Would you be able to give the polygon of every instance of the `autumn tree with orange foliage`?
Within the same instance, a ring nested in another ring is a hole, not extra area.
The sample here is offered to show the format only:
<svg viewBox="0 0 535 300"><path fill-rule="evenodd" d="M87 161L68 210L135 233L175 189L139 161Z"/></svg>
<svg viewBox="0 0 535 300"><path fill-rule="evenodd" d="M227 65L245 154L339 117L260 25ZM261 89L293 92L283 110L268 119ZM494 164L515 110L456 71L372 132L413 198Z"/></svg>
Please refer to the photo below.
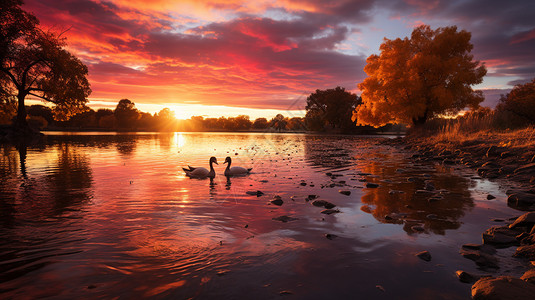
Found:
<svg viewBox="0 0 535 300"><path fill-rule="evenodd" d="M512 113L525 119L526 123L531 124L535 124L535 79L531 80L533 81L523 84L516 85L507 95L502 95L500 99L500 103L496 106L497 111L507 111Z"/></svg>
<svg viewBox="0 0 535 300"><path fill-rule="evenodd" d="M354 114L360 125L371 125L377 127L391 123L411 124L415 126L423 124L430 118L440 115L454 115L466 107L477 108L484 99L481 91L474 91L470 86L481 83L486 73L486 67L478 61L474 61L470 53L474 46L470 43L471 33L464 30L458 32L456 26L439 28L433 31L428 25L423 25L414 29L410 38L390 40L385 38L380 47L380 55L372 55L367 58L367 64L363 70L369 75L359 86L362 93L363 104L357 107Z"/></svg>

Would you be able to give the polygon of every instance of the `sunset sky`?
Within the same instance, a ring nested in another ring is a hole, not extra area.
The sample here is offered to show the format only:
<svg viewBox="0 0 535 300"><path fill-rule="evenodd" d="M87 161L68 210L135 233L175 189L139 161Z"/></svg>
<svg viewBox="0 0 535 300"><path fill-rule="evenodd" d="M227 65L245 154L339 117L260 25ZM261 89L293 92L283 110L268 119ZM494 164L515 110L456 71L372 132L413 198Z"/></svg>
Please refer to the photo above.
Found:
<svg viewBox="0 0 535 300"><path fill-rule="evenodd" d="M199 114L208 117L246 114L255 117L271 117L280 112L286 116L300 116L307 96L316 90L341 86L360 95L357 85L366 77L362 69L369 54L377 53L384 36L391 39L408 36L416 25L429 24L433 28L455 25L472 33L475 59L485 62L489 72L478 89L484 89L488 99L482 104L493 106L499 95L507 92L514 84L526 82L535 77L535 0L454 0L450 1L430 0L312 0L258 1L218 0L209 1L189 0L178 1L166 0L25 0L24 8L37 16L44 27L54 26L57 30L66 30L69 48L89 67L89 78L93 92L89 104L92 108L114 108L120 99L127 98L133 101L140 110L154 113L165 107L173 108L180 119Z"/></svg>

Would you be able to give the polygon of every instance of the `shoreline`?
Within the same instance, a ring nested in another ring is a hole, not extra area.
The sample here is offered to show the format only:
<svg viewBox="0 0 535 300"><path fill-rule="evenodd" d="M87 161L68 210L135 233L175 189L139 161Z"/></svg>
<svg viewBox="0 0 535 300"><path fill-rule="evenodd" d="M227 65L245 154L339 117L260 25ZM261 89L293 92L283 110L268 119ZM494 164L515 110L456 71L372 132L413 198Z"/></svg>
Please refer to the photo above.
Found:
<svg viewBox="0 0 535 300"><path fill-rule="evenodd" d="M384 144L401 148L413 153L411 159L416 162L427 161L433 161L446 165L462 165L476 171L481 178L498 181L502 185L506 185L507 205L519 211L518 217L507 220L503 226L492 226L482 233L482 244L465 244L460 247L460 253L463 257L473 260L483 272L487 268L499 268L498 259L493 255L497 248L517 247L513 257L530 261L530 266L520 278L509 276L501 276L495 277L491 275L473 274L460 270L455 273L461 282L472 284L472 299L514 299L523 298L527 299L535 297L535 153L533 129L529 129L527 137L513 133L498 134L490 132L479 133L471 136L426 136L413 134L400 138L385 140Z"/></svg>

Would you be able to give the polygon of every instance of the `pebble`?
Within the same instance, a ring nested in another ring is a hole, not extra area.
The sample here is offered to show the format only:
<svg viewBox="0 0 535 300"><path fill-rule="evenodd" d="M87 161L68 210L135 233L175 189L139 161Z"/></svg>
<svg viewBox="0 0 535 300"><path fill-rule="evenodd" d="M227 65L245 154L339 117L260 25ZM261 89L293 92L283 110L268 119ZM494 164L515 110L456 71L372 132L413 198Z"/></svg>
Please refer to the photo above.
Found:
<svg viewBox="0 0 535 300"><path fill-rule="evenodd" d="M325 237L330 240L332 240L338 237L337 235L333 234L325 234Z"/></svg>
<svg viewBox="0 0 535 300"><path fill-rule="evenodd" d="M262 196L264 193L258 190L256 191L247 191L246 194L251 195L256 195L258 197Z"/></svg>
<svg viewBox="0 0 535 300"><path fill-rule="evenodd" d="M431 254L427 251L424 251L420 252L414 255L425 261L431 261Z"/></svg>
<svg viewBox="0 0 535 300"><path fill-rule="evenodd" d="M273 200L270 201L270 203L271 203L278 206L282 206L282 205L284 202L281 198L280 196L275 196Z"/></svg>
<svg viewBox="0 0 535 300"><path fill-rule="evenodd" d="M345 190L339 190L339 194L340 192L341 194L349 196L351 193L351 191Z"/></svg>
<svg viewBox="0 0 535 300"><path fill-rule="evenodd" d="M330 209L326 209L322 211L321 212L321 213L329 215L332 214L341 212L338 210Z"/></svg>
<svg viewBox="0 0 535 300"><path fill-rule="evenodd" d="M298 220L298 218L295 218L283 215L284 216L275 217L277 218L272 218L272 220L284 222L284 223L292 221Z"/></svg>
<svg viewBox="0 0 535 300"><path fill-rule="evenodd" d="M410 228L414 231L421 232L425 231L425 230L422 226L418 225L415 225Z"/></svg>

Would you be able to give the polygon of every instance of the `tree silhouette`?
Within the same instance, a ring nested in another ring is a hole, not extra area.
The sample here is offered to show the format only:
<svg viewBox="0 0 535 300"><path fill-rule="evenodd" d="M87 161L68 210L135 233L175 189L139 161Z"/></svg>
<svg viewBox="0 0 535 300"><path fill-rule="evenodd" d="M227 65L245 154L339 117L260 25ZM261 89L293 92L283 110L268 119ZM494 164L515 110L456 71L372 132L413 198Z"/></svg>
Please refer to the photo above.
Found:
<svg viewBox="0 0 535 300"><path fill-rule="evenodd" d="M279 132L286 129L287 123L288 123L285 117L281 114L277 114L271 121L271 127L275 128Z"/></svg>
<svg viewBox="0 0 535 300"><path fill-rule="evenodd" d="M262 117L260 118L255 119L252 125L253 128L256 129L264 129L268 128L269 125L267 119Z"/></svg>
<svg viewBox="0 0 535 300"><path fill-rule="evenodd" d="M500 103L496 106L497 111L507 111L512 113L526 120L525 122L531 124L535 123L535 78L532 81L525 84L521 84L517 85L506 95L502 95L500 99Z"/></svg>
<svg viewBox="0 0 535 300"><path fill-rule="evenodd" d="M87 76L88 72L87 68L80 60L64 49L66 45L65 40L61 35L54 32L45 32L38 28L39 22L35 16L21 9L22 1L18 0L4 0L0 5L0 86L1 94L15 95L18 105L15 127L25 130L29 128L26 119L25 100L27 96L32 96L54 104L55 119L66 120L71 116L86 109L87 98L91 92Z"/></svg>
<svg viewBox="0 0 535 300"><path fill-rule="evenodd" d="M116 119L118 124L117 124L119 128L126 129L131 129L135 127L136 122L139 118L139 111L135 107L135 103L128 99L121 99L117 105L114 111L114 115Z"/></svg>
<svg viewBox="0 0 535 300"><path fill-rule="evenodd" d="M306 107L307 113L307 117L311 119L309 123L314 123L312 127L322 127L315 130L321 130L325 126L320 126L320 123L327 124L333 128L337 128L341 129L346 128L353 127L352 114L356 107L361 103L361 99L356 95L346 91L345 88L337 87L333 89L319 90L307 97L307 103Z"/></svg>
<svg viewBox="0 0 535 300"><path fill-rule="evenodd" d="M355 114L359 124L366 125L380 126L390 123L400 123L418 125L425 123L429 118L442 114L453 115L468 106L475 109L484 98L481 91L474 91L470 86L481 83L487 69L478 61L473 61L473 57L470 53L473 47L470 42L471 34L463 30L458 32L456 26L440 28L433 30L427 25L422 25L414 29L410 38L390 40L385 38L380 47L380 55L372 55L367 58L367 64L363 70L369 75L359 86L362 93L363 104L358 107Z"/></svg>

